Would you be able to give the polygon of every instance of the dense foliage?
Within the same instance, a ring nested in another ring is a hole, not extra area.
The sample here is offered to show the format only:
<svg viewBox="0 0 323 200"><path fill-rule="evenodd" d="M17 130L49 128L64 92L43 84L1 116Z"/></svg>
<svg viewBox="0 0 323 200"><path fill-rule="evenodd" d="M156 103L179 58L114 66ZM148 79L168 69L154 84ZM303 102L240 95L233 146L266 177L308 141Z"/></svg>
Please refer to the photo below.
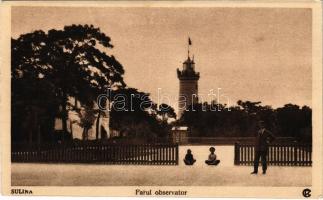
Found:
<svg viewBox="0 0 323 200"><path fill-rule="evenodd" d="M266 125L266 127L279 137L293 137L306 141L311 141L311 116L312 112L310 107L306 106L301 107L291 104L287 104L282 107L274 109L269 106L262 106L260 102L238 101L237 106L227 107L224 105L218 104L214 102L210 104L207 103L194 105L193 109L186 111L177 123L180 125L187 125L190 129L190 136L195 137L249 137L254 136L257 130L257 124L259 120L264 121Z"/></svg>
<svg viewBox="0 0 323 200"><path fill-rule="evenodd" d="M111 108L111 116L110 127L114 129L119 131L122 137L128 136L129 137L138 137L142 138L151 139L158 137L166 137L170 130L171 126L166 122L170 118L175 118L176 116L174 109L169 106L165 104L161 104L158 109L156 104L149 98L149 94L141 92L138 92L138 90L133 88L128 88L115 91L113 96L114 100ZM160 108L163 107L164 109Z"/></svg>

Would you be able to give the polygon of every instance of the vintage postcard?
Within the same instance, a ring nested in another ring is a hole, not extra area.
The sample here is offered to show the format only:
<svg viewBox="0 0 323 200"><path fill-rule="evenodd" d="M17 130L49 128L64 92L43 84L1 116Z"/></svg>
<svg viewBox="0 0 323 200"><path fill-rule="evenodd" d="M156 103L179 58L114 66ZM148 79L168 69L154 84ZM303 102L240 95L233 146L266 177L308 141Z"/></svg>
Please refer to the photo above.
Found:
<svg viewBox="0 0 323 200"><path fill-rule="evenodd" d="M281 198L318 198L322 193L322 15L321 3L316 1L295 2L277 1L271 3L242 1L153 1L112 1L108 2L5 2L1 4L1 61L1 107L2 191L4 195L122 196L145 197L238 197Z"/></svg>

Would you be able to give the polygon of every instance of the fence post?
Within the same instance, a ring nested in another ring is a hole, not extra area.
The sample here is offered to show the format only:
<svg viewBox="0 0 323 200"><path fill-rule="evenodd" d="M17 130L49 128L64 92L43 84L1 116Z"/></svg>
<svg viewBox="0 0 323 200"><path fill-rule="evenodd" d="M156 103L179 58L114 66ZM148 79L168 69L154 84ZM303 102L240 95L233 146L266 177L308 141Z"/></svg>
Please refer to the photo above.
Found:
<svg viewBox="0 0 323 200"><path fill-rule="evenodd" d="M177 142L176 147L176 165L180 164L179 163L179 146Z"/></svg>
<svg viewBox="0 0 323 200"><path fill-rule="evenodd" d="M297 157L298 147L295 141L293 144L293 153L294 153L293 157L294 157L293 161L293 165L295 165L295 167L298 163Z"/></svg>
<svg viewBox="0 0 323 200"><path fill-rule="evenodd" d="M240 159L240 146L238 142L235 142L234 149L234 163L235 165L239 165Z"/></svg>

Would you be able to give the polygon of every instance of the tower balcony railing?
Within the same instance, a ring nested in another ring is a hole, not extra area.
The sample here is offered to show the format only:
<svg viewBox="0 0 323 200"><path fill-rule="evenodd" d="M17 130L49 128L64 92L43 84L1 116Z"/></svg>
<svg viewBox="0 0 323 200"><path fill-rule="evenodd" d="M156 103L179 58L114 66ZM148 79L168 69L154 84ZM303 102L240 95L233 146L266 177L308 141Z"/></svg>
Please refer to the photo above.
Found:
<svg viewBox="0 0 323 200"><path fill-rule="evenodd" d="M200 73L199 72L191 71L181 71L178 69L177 68L177 72L178 78L182 79L180 78L187 79L191 79L196 80L194 79L199 79L200 75Z"/></svg>

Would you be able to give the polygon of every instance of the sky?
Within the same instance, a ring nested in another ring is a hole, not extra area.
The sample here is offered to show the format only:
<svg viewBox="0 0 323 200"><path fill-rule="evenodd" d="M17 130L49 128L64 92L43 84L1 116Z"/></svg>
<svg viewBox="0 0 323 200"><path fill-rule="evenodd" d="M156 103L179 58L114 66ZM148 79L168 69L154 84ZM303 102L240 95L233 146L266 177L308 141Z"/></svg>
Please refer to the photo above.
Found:
<svg viewBox="0 0 323 200"><path fill-rule="evenodd" d="M312 14L310 9L300 8L198 8L191 7L183 8L153 8L131 7L126 8L54 7L12 7L12 37L17 38L21 34L37 30L62 29L65 25L78 24L92 24L111 37L114 48L107 53L113 54L124 67L125 71L125 81L127 85L149 93L154 101L167 103L177 109L177 101L179 89L179 82L175 69L180 68L187 57L187 50L188 36L193 41L189 51L194 55L197 70L200 74L200 79L198 83L200 100L210 101L212 96L208 96L211 89L217 93L219 87L221 96L220 103L228 103L233 105L239 100L261 101L263 105L269 105L275 108L280 107L288 103L312 106L312 65L311 61L312 51ZM170 101L165 98L158 100L158 96L168 96Z"/></svg>

